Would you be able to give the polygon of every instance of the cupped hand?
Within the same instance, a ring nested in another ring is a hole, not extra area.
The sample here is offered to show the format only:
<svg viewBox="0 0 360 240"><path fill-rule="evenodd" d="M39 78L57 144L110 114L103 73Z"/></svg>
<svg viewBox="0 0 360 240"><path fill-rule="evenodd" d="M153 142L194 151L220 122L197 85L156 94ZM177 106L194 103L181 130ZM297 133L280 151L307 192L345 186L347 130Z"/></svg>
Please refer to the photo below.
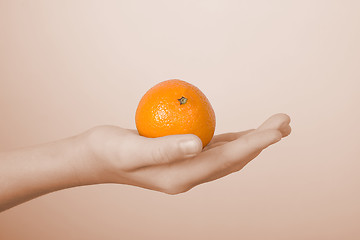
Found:
<svg viewBox="0 0 360 240"><path fill-rule="evenodd" d="M176 194L184 192L202 183L214 180L240 170L250 161L260 154L264 149L289 135L291 131L289 115L284 114L275 114L268 119L258 128L240 132L227 133L214 136L211 142L203 149L201 141L197 136L191 134L166 136L157 138L148 138L140 136L136 130L125 129L114 126L102 126L96 127L84 133L87 152L86 158L87 164L91 166L98 182L127 184L171 194Z"/></svg>

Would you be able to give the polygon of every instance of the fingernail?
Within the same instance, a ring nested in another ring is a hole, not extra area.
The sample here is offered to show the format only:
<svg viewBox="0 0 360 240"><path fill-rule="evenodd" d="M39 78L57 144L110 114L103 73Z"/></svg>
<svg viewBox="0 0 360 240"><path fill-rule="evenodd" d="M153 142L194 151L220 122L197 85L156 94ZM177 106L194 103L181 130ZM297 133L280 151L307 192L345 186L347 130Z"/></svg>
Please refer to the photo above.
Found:
<svg viewBox="0 0 360 240"><path fill-rule="evenodd" d="M198 142L194 140L186 140L179 143L179 146L181 150L185 156L186 157L191 157L195 156L198 152L199 146L198 147Z"/></svg>

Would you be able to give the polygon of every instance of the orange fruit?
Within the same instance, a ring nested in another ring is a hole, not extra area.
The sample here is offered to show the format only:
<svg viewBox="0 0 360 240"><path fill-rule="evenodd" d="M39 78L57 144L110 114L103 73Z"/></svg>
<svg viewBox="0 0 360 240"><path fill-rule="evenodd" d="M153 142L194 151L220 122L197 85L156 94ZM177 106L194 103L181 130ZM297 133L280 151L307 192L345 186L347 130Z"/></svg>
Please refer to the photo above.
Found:
<svg viewBox="0 0 360 240"><path fill-rule="evenodd" d="M175 79L164 81L159 83L147 91L140 101L137 108L135 117L136 127L140 135L151 138L177 134L195 134L200 138L204 148L210 141L214 134L216 121L214 111L208 99L198 88L191 84L181 80Z"/></svg>

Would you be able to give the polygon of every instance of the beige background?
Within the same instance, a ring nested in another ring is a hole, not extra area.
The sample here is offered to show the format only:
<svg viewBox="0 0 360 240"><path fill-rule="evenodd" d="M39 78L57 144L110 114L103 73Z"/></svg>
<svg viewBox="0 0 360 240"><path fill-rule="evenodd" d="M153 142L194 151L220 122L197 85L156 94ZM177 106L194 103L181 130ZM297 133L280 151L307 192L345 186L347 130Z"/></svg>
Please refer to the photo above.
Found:
<svg viewBox="0 0 360 240"><path fill-rule="evenodd" d="M217 133L242 130L255 127L272 114L279 112L288 113L292 118L293 135L264 152L240 172L211 183L201 185L184 194L172 196L128 186L114 185L103 185L74 188L50 194L23 204L0 214L0 240L25 239L215 239L360 239L360 148L359 144L360 100L360 0L333 1L268 1L264 0L246 1L226 0L168 1L125 0L119 1L25 1L0 0L0 151L46 142L76 134L98 124L113 124L134 129L134 115L138 101L148 88L161 81L178 77L196 85L207 95L217 114Z"/></svg>

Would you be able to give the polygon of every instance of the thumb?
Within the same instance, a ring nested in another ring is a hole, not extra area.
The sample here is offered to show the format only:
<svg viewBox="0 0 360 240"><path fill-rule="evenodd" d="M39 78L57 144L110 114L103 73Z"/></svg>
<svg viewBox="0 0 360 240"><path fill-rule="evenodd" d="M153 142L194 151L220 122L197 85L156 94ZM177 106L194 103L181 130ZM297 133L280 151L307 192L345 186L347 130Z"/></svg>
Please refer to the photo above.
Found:
<svg viewBox="0 0 360 240"><path fill-rule="evenodd" d="M154 138L147 138L142 153L145 158L144 160L150 165L168 163L183 159L189 158L195 156L202 151L202 142L198 136L191 134L184 134L182 135L170 135L162 137Z"/></svg>

